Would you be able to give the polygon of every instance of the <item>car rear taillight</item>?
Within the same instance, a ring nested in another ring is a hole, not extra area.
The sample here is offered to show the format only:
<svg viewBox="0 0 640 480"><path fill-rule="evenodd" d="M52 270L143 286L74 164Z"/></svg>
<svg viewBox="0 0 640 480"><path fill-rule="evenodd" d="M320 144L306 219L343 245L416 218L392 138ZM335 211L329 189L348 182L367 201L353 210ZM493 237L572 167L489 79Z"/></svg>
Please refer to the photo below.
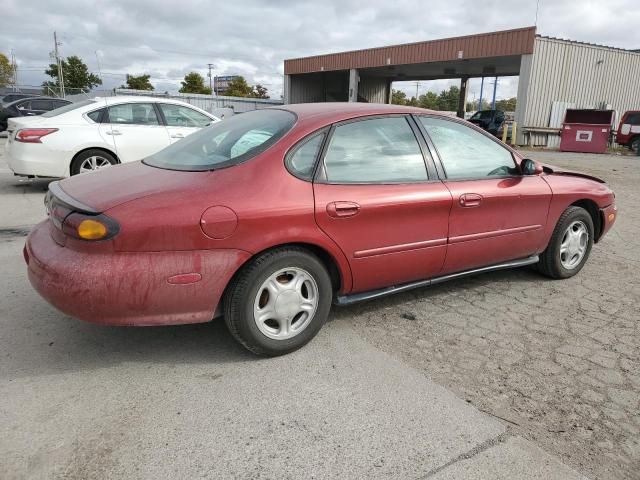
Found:
<svg viewBox="0 0 640 480"><path fill-rule="evenodd" d="M107 240L114 237L119 231L119 226L117 222L103 214L95 215L89 215L75 212L68 215L64 220L62 227L62 231L66 234L74 238L89 241Z"/></svg>
<svg viewBox="0 0 640 480"><path fill-rule="evenodd" d="M25 143L41 143L41 138L55 132L59 130L56 128L35 128L33 129L22 129L17 132L15 137L15 141Z"/></svg>

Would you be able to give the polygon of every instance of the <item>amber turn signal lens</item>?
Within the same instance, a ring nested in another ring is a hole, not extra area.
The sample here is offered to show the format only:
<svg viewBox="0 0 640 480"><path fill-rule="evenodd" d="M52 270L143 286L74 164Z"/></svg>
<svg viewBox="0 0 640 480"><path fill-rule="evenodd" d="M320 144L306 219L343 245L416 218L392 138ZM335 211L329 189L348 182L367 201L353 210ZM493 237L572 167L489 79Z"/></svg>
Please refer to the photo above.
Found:
<svg viewBox="0 0 640 480"><path fill-rule="evenodd" d="M609 222L613 222L615 218L615 214L614 213L610 213L608 216L608 220Z"/></svg>
<svg viewBox="0 0 640 480"><path fill-rule="evenodd" d="M98 240L103 238L107 236L108 230L106 226L102 223L98 221L91 219L86 219L81 221L77 228L77 232L79 237L86 240Z"/></svg>

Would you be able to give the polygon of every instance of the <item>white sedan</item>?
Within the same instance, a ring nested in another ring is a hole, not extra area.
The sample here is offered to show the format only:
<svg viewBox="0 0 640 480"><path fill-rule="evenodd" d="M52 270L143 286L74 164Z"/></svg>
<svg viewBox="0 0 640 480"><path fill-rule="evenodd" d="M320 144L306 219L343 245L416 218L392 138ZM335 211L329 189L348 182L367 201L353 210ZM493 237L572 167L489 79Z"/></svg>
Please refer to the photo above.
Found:
<svg viewBox="0 0 640 480"><path fill-rule="evenodd" d="M8 165L15 174L23 176L52 177L64 177L92 171L118 164L139 160L155 153L173 143L220 119L185 102L151 97L116 96L105 98L97 98L76 103L54 110L37 117L11 118L8 123L8 140L6 144L6 156Z"/></svg>

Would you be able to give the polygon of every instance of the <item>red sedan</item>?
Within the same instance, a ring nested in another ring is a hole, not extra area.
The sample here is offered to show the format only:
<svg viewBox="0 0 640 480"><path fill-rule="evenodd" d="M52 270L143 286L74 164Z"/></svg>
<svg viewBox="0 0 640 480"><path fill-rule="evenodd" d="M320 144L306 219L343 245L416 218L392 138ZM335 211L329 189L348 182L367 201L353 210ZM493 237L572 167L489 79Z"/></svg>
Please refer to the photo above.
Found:
<svg viewBox="0 0 640 480"><path fill-rule="evenodd" d="M615 196L602 180L582 174L558 170L527 159L469 123L421 109L387 105L335 104L292 105L242 114L210 126L144 160L52 183L46 201L49 218L31 231L24 251L31 283L42 296L66 314L91 322L113 325L161 325L204 322L222 314L233 336L255 354L277 355L293 351L312 339L324 324L332 303L342 305L491 270L531 265L551 278L570 278L582 269L593 245L611 228L616 216Z"/></svg>

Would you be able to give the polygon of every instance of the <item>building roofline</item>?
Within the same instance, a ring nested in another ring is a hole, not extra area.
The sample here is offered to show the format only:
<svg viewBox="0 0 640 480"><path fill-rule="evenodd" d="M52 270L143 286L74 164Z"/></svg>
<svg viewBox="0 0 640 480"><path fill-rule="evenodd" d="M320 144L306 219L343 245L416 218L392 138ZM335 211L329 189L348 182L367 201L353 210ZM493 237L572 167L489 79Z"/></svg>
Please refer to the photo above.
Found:
<svg viewBox="0 0 640 480"><path fill-rule="evenodd" d="M600 44L582 41L573 40L564 38L544 35L536 34L536 38L562 42L599 48L629 53L636 54L640 54L640 49L628 49Z"/></svg>
<svg viewBox="0 0 640 480"><path fill-rule="evenodd" d="M332 55L361 53L368 52L380 49L404 47L443 41L456 40L461 40L473 37L483 37L498 34L502 34L513 33L537 28L534 26L529 26L512 29L478 33L479 34L471 34L460 36L438 38L413 42L387 45L383 45L361 49L336 51L332 52L307 56L289 58L284 60L285 62L306 59L310 59Z"/></svg>

